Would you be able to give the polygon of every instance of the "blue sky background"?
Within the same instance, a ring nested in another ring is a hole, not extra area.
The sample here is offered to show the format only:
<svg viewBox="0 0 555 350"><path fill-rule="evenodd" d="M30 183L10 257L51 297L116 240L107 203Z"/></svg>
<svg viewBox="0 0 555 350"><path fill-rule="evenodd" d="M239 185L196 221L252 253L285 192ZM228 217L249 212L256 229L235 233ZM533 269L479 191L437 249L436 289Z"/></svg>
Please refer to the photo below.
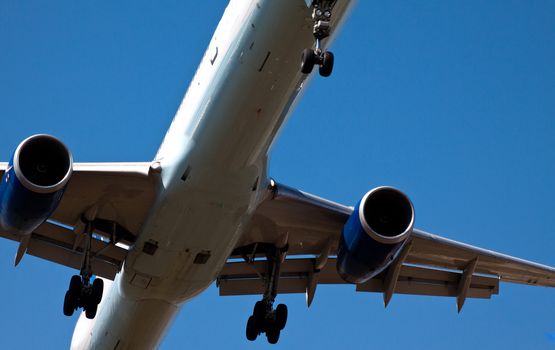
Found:
<svg viewBox="0 0 555 350"><path fill-rule="evenodd" d="M454 239L555 266L555 11L554 1L362 1L358 4L335 43L336 67L331 79L315 78L281 134L271 154L271 175L282 182L345 204L354 204L369 188L384 184L399 187L411 197L417 210L417 227ZM152 160L224 9L226 1L56 1L52 2L0 0L0 160L8 160L19 141L34 133L50 133L63 139L73 152L76 161L145 161ZM356 294L351 286L319 287L313 306L307 311L303 295L279 296L277 301L289 304L290 319L276 349L368 348L465 349L469 348L548 349L555 348L555 290L502 284L499 295L490 300L469 300L459 316L453 298L395 296L386 311L378 294ZM18 268L12 268L16 244L0 240L0 348L68 348L76 319L62 315L62 301L72 270L27 256ZM195 348L259 349L269 347L263 338L248 344L244 334L245 322L257 297L218 297L215 286L185 306L162 344L162 349Z"/></svg>

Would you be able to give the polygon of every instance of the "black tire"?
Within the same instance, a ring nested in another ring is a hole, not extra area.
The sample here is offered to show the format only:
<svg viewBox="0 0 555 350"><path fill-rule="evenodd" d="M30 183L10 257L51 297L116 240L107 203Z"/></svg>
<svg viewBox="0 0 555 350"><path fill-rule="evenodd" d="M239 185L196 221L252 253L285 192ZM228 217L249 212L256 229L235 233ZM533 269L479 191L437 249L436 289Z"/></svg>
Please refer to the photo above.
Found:
<svg viewBox="0 0 555 350"><path fill-rule="evenodd" d="M85 312L86 318L90 319L94 319L96 315L98 306L98 304L93 302L91 303L89 303L85 308Z"/></svg>
<svg viewBox="0 0 555 350"><path fill-rule="evenodd" d="M257 339L258 333L259 333L257 328L256 327L256 323L254 317L255 316L250 316L247 322L246 331L246 336L249 341L253 341Z"/></svg>
<svg viewBox="0 0 555 350"><path fill-rule="evenodd" d="M288 312L287 306L284 304L279 304L276 309L276 325L280 331L284 329L287 322Z"/></svg>
<svg viewBox="0 0 555 350"><path fill-rule="evenodd" d="M63 312L65 316L72 316L74 312L75 308L75 306L73 302L73 297L70 290L68 290L65 294L63 308Z"/></svg>
<svg viewBox="0 0 555 350"><path fill-rule="evenodd" d="M261 325L263 324L266 317L266 303L263 301L257 301L255 305L253 311L253 316L255 320L255 324L256 324L258 329L262 329Z"/></svg>
<svg viewBox="0 0 555 350"><path fill-rule="evenodd" d="M275 323L266 331L266 336L269 343L271 344L275 344L278 342L280 335L280 330Z"/></svg>
<svg viewBox="0 0 555 350"><path fill-rule="evenodd" d="M332 52L327 51L323 53L323 57L322 64L319 69L319 72L322 77L329 77L331 74L333 70L334 62L334 56Z"/></svg>
<svg viewBox="0 0 555 350"><path fill-rule="evenodd" d="M99 278L95 278L95 279L92 286L92 292L91 296L92 302L96 303L98 305L102 299L103 293L103 284L104 286L103 280Z"/></svg>
<svg viewBox="0 0 555 350"><path fill-rule="evenodd" d="M69 288L68 292L71 300L69 302L75 310L78 307L82 306L81 299L81 294L83 287L81 276L77 275L73 275L70 281Z"/></svg>
<svg viewBox="0 0 555 350"><path fill-rule="evenodd" d="M301 72L304 74L309 74L311 73L316 62L316 56L313 50L311 49L304 49L301 56Z"/></svg>
<svg viewBox="0 0 555 350"><path fill-rule="evenodd" d="M73 295L77 295L81 292L83 285L82 281L81 276L77 275L73 275L70 281L69 287L69 291L71 291Z"/></svg>

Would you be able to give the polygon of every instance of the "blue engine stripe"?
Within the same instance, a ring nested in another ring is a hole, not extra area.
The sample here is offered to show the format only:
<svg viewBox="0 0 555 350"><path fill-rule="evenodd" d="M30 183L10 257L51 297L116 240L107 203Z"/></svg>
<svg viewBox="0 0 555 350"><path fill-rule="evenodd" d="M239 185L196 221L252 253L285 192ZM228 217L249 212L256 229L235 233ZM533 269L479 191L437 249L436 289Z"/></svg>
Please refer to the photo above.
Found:
<svg viewBox="0 0 555 350"><path fill-rule="evenodd" d="M405 241L394 244L386 244L378 242L369 236L365 231L360 220L359 215L360 205L360 200L344 226L339 245L337 260L337 270L339 274L346 282L359 284L367 281L381 272L393 261L400 251Z"/></svg>
<svg viewBox="0 0 555 350"><path fill-rule="evenodd" d="M0 186L0 228L11 233L23 235L30 234L51 215L58 205L63 195L65 188L51 193L36 193L23 186L15 174L12 158L3 177Z"/></svg>

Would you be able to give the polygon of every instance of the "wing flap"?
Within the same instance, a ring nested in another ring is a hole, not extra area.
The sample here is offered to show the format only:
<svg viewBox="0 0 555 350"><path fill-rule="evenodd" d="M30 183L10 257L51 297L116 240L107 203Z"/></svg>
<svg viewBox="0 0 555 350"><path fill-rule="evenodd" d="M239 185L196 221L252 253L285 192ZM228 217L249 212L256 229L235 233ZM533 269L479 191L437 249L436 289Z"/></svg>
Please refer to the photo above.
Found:
<svg viewBox="0 0 555 350"><path fill-rule="evenodd" d="M220 295L224 296L235 295L260 294L264 294L264 279L266 275L267 264L266 260L262 260L251 263L243 262L229 262L225 265L218 278L218 284ZM281 268L280 278L278 286L278 293L305 293L310 279L314 277L314 269L315 259L305 258L307 259L287 259L282 263ZM345 284L335 270L335 265L328 264L322 270L318 272L317 277L320 284Z"/></svg>
<svg viewBox="0 0 555 350"><path fill-rule="evenodd" d="M248 280L222 280L219 285L219 292L220 296L228 296L251 295L263 294L265 290L264 284L262 280L255 280L252 279ZM278 294L283 294L304 293L306 290L306 279L288 279L286 280L280 280L280 284L278 290Z"/></svg>
<svg viewBox="0 0 555 350"><path fill-rule="evenodd" d="M412 237L412 245L410 253L406 260L407 263L457 270L464 270L468 263L477 257L476 273L498 276L502 281L522 284L537 285L555 287L555 268L543 265L462 243L435 235L419 230L414 230Z"/></svg>
<svg viewBox="0 0 555 350"><path fill-rule="evenodd" d="M75 233L71 230L62 226L57 225L47 221L32 233L27 252L28 254L60 264L75 269L80 270L83 257L83 251L84 239L81 244L74 248L74 244L76 237ZM91 263L94 275L114 280L116 274L120 269L127 254L127 250L110 243L104 242L98 239L91 239L91 250L93 258ZM19 242L18 236L2 232L1 231L0 236Z"/></svg>
<svg viewBox="0 0 555 350"><path fill-rule="evenodd" d="M402 294L457 297L460 293L460 284L463 273L440 270L408 265L402 266L400 274L395 286L394 293ZM499 278L491 277L472 275L467 297L472 298L490 298L492 294L498 294L499 288ZM362 292L377 292L382 293L385 291L383 279L373 279L363 284L357 285L357 291Z"/></svg>
<svg viewBox="0 0 555 350"><path fill-rule="evenodd" d="M460 293L460 285L462 278L462 272L456 272L409 265L402 265L393 293L403 294L458 297ZM347 284L337 273L335 267L335 259L331 259L321 271L314 271L315 259L287 259L282 263L281 272L278 288L278 293L306 293L312 281L320 285L325 284ZM263 294L265 289L264 280L266 273L266 261L258 261L253 263L241 262L230 262L226 264L218 279L219 292L221 296ZM495 277L472 275L466 298L489 298L494 294L498 294L499 288L499 279ZM386 289L385 280L386 273L382 273L364 284L356 285L356 292L368 292L385 293Z"/></svg>

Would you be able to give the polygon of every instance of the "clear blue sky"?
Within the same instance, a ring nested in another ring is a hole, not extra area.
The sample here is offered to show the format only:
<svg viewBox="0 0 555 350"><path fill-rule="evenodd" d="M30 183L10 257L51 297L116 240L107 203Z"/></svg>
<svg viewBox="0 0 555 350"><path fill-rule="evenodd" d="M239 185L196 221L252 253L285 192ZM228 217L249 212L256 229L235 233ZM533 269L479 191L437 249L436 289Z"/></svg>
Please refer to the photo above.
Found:
<svg viewBox="0 0 555 350"><path fill-rule="evenodd" d="M412 198L416 209L418 227L447 237L555 266L555 1L361 1L354 10L335 43L336 67L331 79L315 78L277 141L271 155L271 175L277 180L342 203L353 204L370 188L384 184L400 187ZM0 0L0 160L8 160L19 141L34 133L51 133L63 139L73 151L76 161L151 161L175 112L227 2L223 1L57 1L53 2ZM289 304L290 319L276 349L368 348L465 349L470 348L553 349L555 340L555 290L502 284L499 295L490 300L469 300L459 316L453 298L395 296L386 311L378 294L356 294L351 286L320 287L310 311L304 304L304 295L279 296L277 301ZM0 240L0 348L67 348L76 318L63 317L62 301L72 270L27 256L18 268L12 268L16 244ZM248 344L243 331L256 297L218 297L215 286L183 307L161 348L256 349L269 347L264 339Z"/></svg>

